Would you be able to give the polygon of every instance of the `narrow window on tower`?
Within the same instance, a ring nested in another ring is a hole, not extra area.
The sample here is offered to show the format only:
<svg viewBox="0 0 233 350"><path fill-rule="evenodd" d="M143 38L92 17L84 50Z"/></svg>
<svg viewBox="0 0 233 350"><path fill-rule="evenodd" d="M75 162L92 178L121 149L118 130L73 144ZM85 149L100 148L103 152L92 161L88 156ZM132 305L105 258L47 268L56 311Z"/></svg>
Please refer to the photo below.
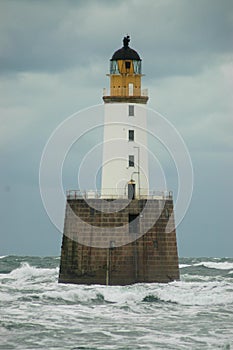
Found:
<svg viewBox="0 0 233 350"><path fill-rule="evenodd" d="M128 106L129 108L129 116L134 116L134 105L130 105Z"/></svg>
<svg viewBox="0 0 233 350"><path fill-rule="evenodd" d="M129 155L129 167L134 167L134 155Z"/></svg>
<svg viewBox="0 0 233 350"><path fill-rule="evenodd" d="M132 233L137 234L139 231L139 216L134 214L129 214L129 233Z"/></svg>
<svg viewBox="0 0 233 350"><path fill-rule="evenodd" d="M130 141L134 141L134 130L129 130L128 133L128 140Z"/></svg>
<svg viewBox="0 0 233 350"><path fill-rule="evenodd" d="M125 63L125 67L126 69L130 69L131 63L130 61L126 61Z"/></svg>

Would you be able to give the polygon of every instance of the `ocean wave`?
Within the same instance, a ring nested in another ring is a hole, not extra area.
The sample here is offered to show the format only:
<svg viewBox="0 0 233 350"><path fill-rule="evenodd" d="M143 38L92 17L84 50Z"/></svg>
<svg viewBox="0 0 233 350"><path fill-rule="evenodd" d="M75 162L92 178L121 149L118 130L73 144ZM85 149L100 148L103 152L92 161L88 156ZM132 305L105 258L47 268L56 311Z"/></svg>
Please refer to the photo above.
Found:
<svg viewBox="0 0 233 350"><path fill-rule="evenodd" d="M168 300L166 301L162 299L155 295L151 294L150 294L146 296L142 299L142 302L153 303L169 303L176 304L178 303L170 300Z"/></svg>
<svg viewBox="0 0 233 350"><path fill-rule="evenodd" d="M180 259L181 275L181 280L165 284L159 283L141 283L125 286L85 285L65 284L58 283L59 260L55 257L19 257L12 256L0 261L3 271L0 275L0 330L2 337L0 348L4 349L11 348L24 349L29 348L52 349L108 349L113 348L126 349L137 349L141 348L152 349L230 349L233 333L232 326L233 288L232 279L233 268L228 269L233 262L232 258L225 258L217 259L205 257ZM225 268L221 270L209 270L220 266Z"/></svg>
<svg viewBox="0 0 233 350"><path fill-rule="evenodd" d="M105 299L104 295L99 291L94 288L86 290L85 286L68 286L69 289L63 290L62 291L59 285L57 290L48 290L41 294L40 298L50 303L62 305L62 304L75 305L81 304L84 305L95 305L113 303Z"/></svg>
<svg viewBox="0 0 233 350"><path fill-rule="evenodd" d="M233 303L233 297L231 283L220 281L180 281L167 284L140 284L129 286L101 286L67 285L63 286L59 284L55 290L48 290L40 294L40 298L56 304L81 304L85 305L108 304L114 304L118 306L126 306L134 310L143 303L155 303L159 304L163 303L184 305L220 305Z"/></svg>
<svg viewBox="0 0 233 350"><path fill-rule="evenodd" d="M16 268L6 275L7 274L1 275L4 278L20 281L25 281L29 280L29 281L33 278L39 278L46 279L50 278L58 273L58 268L41 268L33 266L26 262L22 262L20 266L21 267Z"/></svg>
<svg viewBox="0 0 233 350"><path fill-rule="evenodd" d="M132 308L144 302L163 303L176 303L182 305L205 305L228 304L233 302L233 296L231 284L232 283L233 263L231 261L207 261L207 257L205 261L186 261L180 266L187 268L181 276L181 280L166 284L152 283L140 283L128 286L113 286L62 284L58 284L58 277L59 267L54 268L32 266L27 262L21 262L21 265L10 272L0 275L0 280L3 293L19 293L14 297L18 299L22 290L30 299L39 298L41 302L50 303L53 305L76 304L94 305L101 304L115 304L123 307L126 306ZM198 266L204 266L207 268L212 268L229 271L221 274L211 273L211 276L207 275L208 270L202 269L191 269Z"/></svg>
<svg viewBox="0 0 233 350"><path fill-rule="evenodd" d="M214 282L190 282L181 281L173 283L169 288L162 288L156 292L156 296L163 301L176 303L182 305L197 305L201 306L208 305L222 305L231 304L233 301L233 296L229 289L231 287L231 283L212 281Z"/></svg>
<svg viewBox="0 0 233 350"><path fill-rule="evenodd" d="M179 266L180 270L182 268L190 267L193 265L187 264L179 264Z"/></svg>
<svg viewBox="0 0 233 350"><path fill-rule="evenodd" d="M228 261L222 262L218 262L206 261L202 261L204 262L197 263L192 266L203 266L207 268L213 269L224 270L228 270L233 269L233 263L231 262L226 262Z"/></svg>
<svg viewBox="0 0 233 350"><path fill-rule="evenodd" d="M3 256L0 256L0 259L3 259L9 256L7 255Z"/></svg>

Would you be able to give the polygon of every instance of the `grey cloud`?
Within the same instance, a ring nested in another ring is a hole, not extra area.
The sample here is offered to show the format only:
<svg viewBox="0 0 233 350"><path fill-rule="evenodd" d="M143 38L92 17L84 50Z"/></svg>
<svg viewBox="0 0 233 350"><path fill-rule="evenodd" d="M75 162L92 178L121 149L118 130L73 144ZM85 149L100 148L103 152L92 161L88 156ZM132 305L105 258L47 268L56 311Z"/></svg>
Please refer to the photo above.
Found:
<svg viewBox="0 0 233 350"><path fill-rule="evenodd" d="M231 20L233 11L232 2L227 0L220 1L208 0L189 2L183 0L171 1L156 1L148 0L142 3L134 0L128 2L118 1L107 6L105 1L95 2L70 1L66 2L60 1L40 2L22 1L24 2L12 1L2 4L0 46L1 72L36 71L44 71L55 72L79 66L89 69L97 61L107 61L115 50L121 46L122 37L127 31L132 35L132 47L142 52L146 69L154 76L183 75L196 73L202 69L208 56L210 63L219 53L222 55L232 50L232 43L233 25Z"/></svg>

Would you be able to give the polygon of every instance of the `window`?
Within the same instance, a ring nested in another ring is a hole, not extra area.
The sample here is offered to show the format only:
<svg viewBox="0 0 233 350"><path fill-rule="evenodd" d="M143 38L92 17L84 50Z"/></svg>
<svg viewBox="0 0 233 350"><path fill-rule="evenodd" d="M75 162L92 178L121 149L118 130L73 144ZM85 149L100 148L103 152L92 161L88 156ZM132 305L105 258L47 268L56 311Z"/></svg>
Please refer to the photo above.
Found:
<svg viewBox="0 0 233 350"><path fill-rule="evenodd" d="M118 63L116 60L112 60L114 61L110 61L110 74L119 74Z"/></svg>
<svg viewBox="0 0 233 350"><path fill-rule="evenodd" d="M134 167L134 155L129 155L129 167Z"/></svg>
<svg viewBox="0 0 233 350"><path fill-rule="evenodd" d="M130 141L134 141L134 130L129 130L128 133L128 140Z"/></svg>
<svg viewBox="0 0 233 350"><path fill-rule="evenodd" d="M132 233L137 234L139 230L138 231L139 227L139 216L134 214L129 214L129 233Z"/></svg>
<svg viewBox="0 0 233 350"><path fill-rule="evenodd" d="M133 62L134 70L134 74L141 74L141 61L138 61L134 60Z"/></svg>
<svg viewBox="0 0 233 350"><path fill-rule="evenodd" d="M134 105L129 105L129 116L134 116Z"/></svg>
<svg viewBox="0 0 233 350"><path fill-rule="evenodd" d="M95 209L91 207L90 208L90 214L91 216L95 215Z"/></svg>
<svg viewBox="0 0 233 350"><path fill-rule="evenodd" d="M126 61L125 63L125 67L126 69L130 69L131 63L130 61Z"/></svg>
<svg viewBox="0 0 233 350"><path fill-rule="evenodd" d="M165 218L169 218L169 212L168 208L165 208Z"/></svg>

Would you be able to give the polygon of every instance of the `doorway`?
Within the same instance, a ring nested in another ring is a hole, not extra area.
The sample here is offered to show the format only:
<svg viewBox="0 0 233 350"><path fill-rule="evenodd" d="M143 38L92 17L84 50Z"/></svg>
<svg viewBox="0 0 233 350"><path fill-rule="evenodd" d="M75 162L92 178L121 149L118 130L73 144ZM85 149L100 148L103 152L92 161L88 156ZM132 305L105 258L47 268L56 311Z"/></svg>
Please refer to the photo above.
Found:
<svg viewBox="0 0 233 350"><path fill-rule="evenodd" d="M133 200L135 199L135 195L136 187L135 183L130 183L132 182L128 183L128 199L132 199Z"/></svg>
<svg viewBox="0 0 233 350"><path fill-rule="evenodd" d="M133 92L134 88L134 84L133 83L129 83L128 85L129 89L129 96L133 96L134 94L134 90Z"/></svg>

